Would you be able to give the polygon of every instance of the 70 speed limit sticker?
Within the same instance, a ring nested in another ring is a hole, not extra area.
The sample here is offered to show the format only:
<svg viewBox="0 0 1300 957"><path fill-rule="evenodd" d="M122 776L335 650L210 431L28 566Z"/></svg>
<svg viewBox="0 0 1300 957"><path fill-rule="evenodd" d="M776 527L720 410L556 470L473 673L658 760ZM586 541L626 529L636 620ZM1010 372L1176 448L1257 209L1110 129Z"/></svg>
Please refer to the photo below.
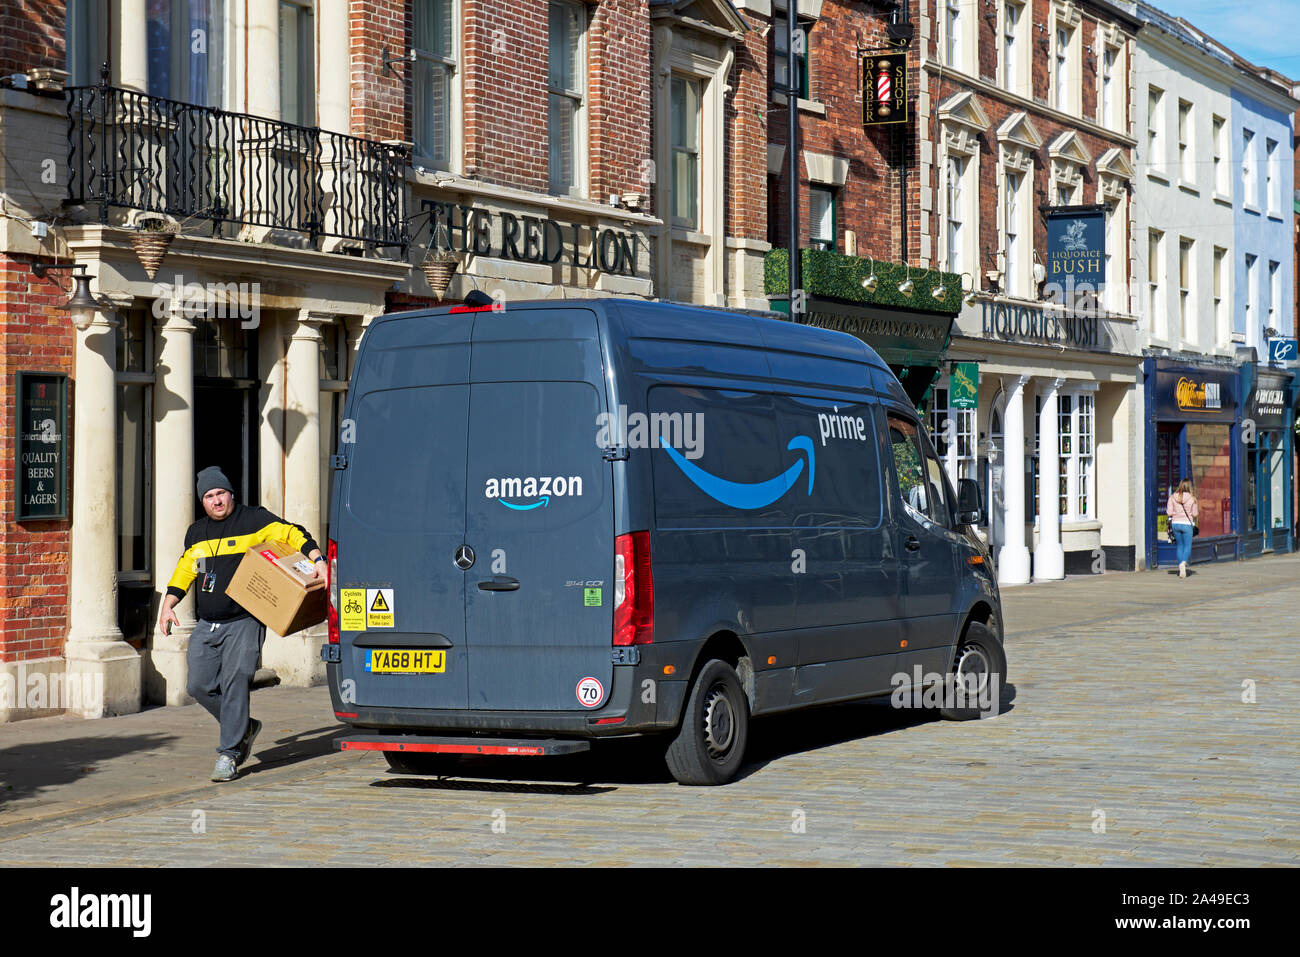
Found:
<svg viewBox="0 0 1300 957"><path fill-rule="evenodd" d="M605 692L603 685L597 678L588 676L583 678L576 687L576 695L579 702L583 707L594 708L603 703Z"/></svg>

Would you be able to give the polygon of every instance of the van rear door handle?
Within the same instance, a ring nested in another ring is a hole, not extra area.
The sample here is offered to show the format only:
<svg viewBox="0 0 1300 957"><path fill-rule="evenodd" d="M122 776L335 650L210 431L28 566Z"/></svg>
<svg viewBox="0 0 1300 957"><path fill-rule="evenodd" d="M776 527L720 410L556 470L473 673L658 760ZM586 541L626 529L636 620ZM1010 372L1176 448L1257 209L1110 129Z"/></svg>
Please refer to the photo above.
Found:
<svg viewBox="0 0 1300 957"><path fill-rule="evenodd" d="M486 580L478 582L478 589L486 591L511 591L518 590L520 586L519 580L504 576L496 576L491 580Z"/></svg>
<svg viewBox="0 0 1300 957"><path fill-rule="evenodd" d="M914 536L909 535L905 542L905 549L910 552L915 552L919 550L920 546L919 540Z"/></svg>

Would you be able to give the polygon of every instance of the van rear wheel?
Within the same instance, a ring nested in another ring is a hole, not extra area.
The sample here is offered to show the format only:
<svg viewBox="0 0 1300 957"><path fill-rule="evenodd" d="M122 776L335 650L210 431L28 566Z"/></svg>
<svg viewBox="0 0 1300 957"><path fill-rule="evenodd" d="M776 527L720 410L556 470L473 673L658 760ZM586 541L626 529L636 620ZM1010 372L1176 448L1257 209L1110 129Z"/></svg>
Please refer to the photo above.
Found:
<svg viewBox="0 0 1300 957"><path fill-rule="evenodd" d="M741 767L748 736L749 710L748 702L736 671L726 662L714 659L705 664L696 680L688 700L680 729L665 753L666 764L674 778L683 785L721 785L731 780Z"/></svg>
<svg viewBox="0 0 1300 957"><path fill-rule="evenodd" d="M967 720L995 716L1000 713L1000 696L1006 681L1007 663L1004 648L989 628L978 622L971 622L956 652L949 688L944 689L944 699L955 692L957 700L945 700L946 707L940 709L941 716L948 720Z"/></svg>

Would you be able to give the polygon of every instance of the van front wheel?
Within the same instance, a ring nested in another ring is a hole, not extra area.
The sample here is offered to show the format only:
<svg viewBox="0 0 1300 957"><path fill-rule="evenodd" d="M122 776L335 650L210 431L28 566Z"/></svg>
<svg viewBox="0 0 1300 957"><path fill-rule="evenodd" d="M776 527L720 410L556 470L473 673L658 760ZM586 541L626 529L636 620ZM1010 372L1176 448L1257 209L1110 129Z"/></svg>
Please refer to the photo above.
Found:
<svg viewBox="0 0 1300 957"><path fill-rule="evenodd" d="M705 664L692 688L678 734L666 750L665 759L670 772L679 783L686 785L721 785L731 780L742 765L748 735L749 707L743 688L734 669L725 662L714 659Z"/></svg>
<svg viewBox="0 0 1300 957"><path fill-rule="evenodd" d="M941 717L950 720L969 720L997 716L1000 712L1000 698L1006 682L1007 662L1003 645L985 625L972 621L957 649L945 697L952 695L955 700L948 700L940 710Z"/></svg>

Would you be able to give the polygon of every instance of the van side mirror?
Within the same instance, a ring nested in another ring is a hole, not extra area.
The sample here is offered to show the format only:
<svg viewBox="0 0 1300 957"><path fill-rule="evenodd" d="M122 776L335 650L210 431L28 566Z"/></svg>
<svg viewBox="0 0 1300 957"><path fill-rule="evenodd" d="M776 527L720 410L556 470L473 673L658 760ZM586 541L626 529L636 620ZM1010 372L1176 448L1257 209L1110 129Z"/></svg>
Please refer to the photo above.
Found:
<svg viewBox="0 0 1300 957"><path fill-rule="evenodd" d="M967 478L959 479L958 496L958 508L957 523L963 525L977 525L982 523L984 518L979 487L975 480Z"/></svg>

